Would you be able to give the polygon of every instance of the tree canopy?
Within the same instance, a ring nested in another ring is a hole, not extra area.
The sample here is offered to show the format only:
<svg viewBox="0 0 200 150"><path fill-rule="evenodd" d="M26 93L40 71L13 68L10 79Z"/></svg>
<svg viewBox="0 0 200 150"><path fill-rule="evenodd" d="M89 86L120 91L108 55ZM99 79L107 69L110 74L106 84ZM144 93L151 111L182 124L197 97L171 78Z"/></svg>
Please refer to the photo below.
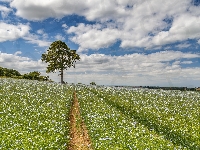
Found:
<svg viewBox="0 0 200 150"><path fill-rule="evenodd" d="M21 76L21 75L17 70L11 69L0 67L0 76L12 77L15 76Z"/></svg>
<svg viewBox="0 0 200 150"><path fill-rule="evenodd" d="M48 73L52 72L54 73L58 70L59 70L61 77L61 83L64 83L63 78L63 70L67 70L67 68L69 68L73 66L75 69L75 64L77 60L80 60L80 56L76 53L76 50L71 50L66 44L66 43L59 40L60 41L54 41L50 46L46 53L42 54L42 59L40 59L48 64L46 72Z"/></svg>
<svg viewBox="0 0 200 150"><path fill-rule="evenodd" d="M4 77L8 78L7 77L11 78L24 79L34 80L43 81L51 81L49 78L49 76L42 76L40 75L41 73L37 71L30 72L25 74L21 75L17 70L11 69L0 67L0 77Z"/></svg>

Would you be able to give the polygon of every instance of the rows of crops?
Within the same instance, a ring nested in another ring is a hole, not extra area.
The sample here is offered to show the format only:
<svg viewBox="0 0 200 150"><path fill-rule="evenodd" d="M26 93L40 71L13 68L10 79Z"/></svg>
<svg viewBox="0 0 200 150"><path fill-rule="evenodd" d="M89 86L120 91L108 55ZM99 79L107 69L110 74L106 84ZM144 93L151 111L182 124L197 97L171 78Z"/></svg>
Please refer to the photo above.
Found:
<svg viewBox="0 0 200 150"><path fill-rule="evenodd" d="M0 79L0 149L61 149L66 149L69 139L69 126L68 117L70 106L70 102L72 98L72 87L68 86L68 87L57 84L41 82L24 80L4 79Z"/></svg>
<svg viewBox="0 0 200 150"><path fill-rule="evenodd" d="M138 89L134 90L106 88L77 87L79 102L81 106L81 112L89 131L94 149L200 149L200 93L195 92L166 91Z"/></svg>
<svg viewBox="0 0 200 150"><path fill-rule="evenodd" d="M94 149L114 149L118 150L121 149L125 150L138 149L200 149L200 93L196 92L190 92L138 89L127 89L123 88L119 89L107 87L94 87L81 85L76 87L77 95L80 105L81 113L89 132ZM54 83L41 82L24 80L4 79L0 79L0 149L66 149L69 140L69 113L73 90L74 87L67 85L62 85Z"/></svg>

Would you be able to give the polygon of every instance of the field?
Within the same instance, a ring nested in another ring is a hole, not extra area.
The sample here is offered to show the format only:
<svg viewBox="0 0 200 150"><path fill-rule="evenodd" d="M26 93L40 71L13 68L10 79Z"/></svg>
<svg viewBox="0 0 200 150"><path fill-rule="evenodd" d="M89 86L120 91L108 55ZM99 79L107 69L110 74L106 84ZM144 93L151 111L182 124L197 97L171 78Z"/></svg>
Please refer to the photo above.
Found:
<svg viewBox="0 0 200 150"><path fill-rule="evenodd" d="M200 102L200 94L196 92L165 91L140 89L130 90L126 89L100 88L85 87L77 89L79 96L79 102L81 105L81 109L82 115L89 130L93 145L97 149L174 149L200 149L200 108L199 110Z"/></svg>
<svg viewBox="0 0 200 150"><path fill-rule="evenodd" d="M72 98L72 87L68 86L68 87L56 84L41 82L26 80L0 79L0 149L6 149L4 150L13 149L53 149L65 149L69 139L68 132L69 134L69 126L68 117L70 106L70 102Z"/></svg>
<svg viewBox="0 0 200 150"><path fill-rule="evenodd" d="M200 93L190 91L171 91L139 89L114 88L108 87L85 86L85 85L74 86L51 83L23 80L0 79L0 139L0 149L66 149L69 142L69 115L72 97L72 94L75 88L80 107L81 116L84 121L89 133L93 149L108 150L113 149L117 150L148 149L168 149L172 150L179 149L200 149Z"/></svg>

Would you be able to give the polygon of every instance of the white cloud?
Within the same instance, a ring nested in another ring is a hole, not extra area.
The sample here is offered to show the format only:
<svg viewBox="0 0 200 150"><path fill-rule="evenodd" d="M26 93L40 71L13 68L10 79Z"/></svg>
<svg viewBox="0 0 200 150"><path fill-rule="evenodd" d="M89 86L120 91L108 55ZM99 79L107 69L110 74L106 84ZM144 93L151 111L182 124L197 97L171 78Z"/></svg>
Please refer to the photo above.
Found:
<svg viewBox="0 0 200 150"><path fill-rule="evenodd" d="M197 43L200 44L200 38Z"/></svg>
<svg viewBox="0 0 200 150"><path fill-rule="evenodd" d="M120 36L120 32L116 29L103 28L99 25L94 25L96 26L90 25L85 26L84 24L79 24L78 27L73 27L75 26L70 27L67 31L67 33L74 33L77 35L73 37L72 36L71 40L76 43L80 45L79 52L89 49L94 49L98 50L100 48L106 48L115 43Z"/></svg>
<svg viewBox="0 0 200 150"><path fill-rule="evenodd" d="M181 64L192 64L194 62L190 61L185 61L181 62Z"/></svg>
<svg viewBox="0 0 200 150"><path fill-rule="evenodd" d="M83 13L85 17L89 20L100 20L101 22L110 21L108 20L113 20L115 18L122 18L128 16L126 15L130 15L128 14L130 13L125 10L125 6L130 2L126 1L125 3L115 0L106 1L96 0L89 0L88 3L86 3L88 9L86 9Z"/></svg>
<svg viewBox="0 0 200 150"><path fill-rule="evenodd" d="M48 36L43 30L39 30L36 32L40 35L32 34L30 32L30 26L26 24L22 24L20 23L15 25L13 24L9 24L2 22L0 22L0 42L11 41L18 40L16 39L22 38L26 40L27 40L28 43L36 44L41 47L49 46L51 42L47 42Z"/></svg>
<svg viewBox="0 0 200 150"><path fill-rule="evenodd" d="M56 40L65 40L65 37L61 36L63 35L57 34L55 37Z"/></svg>
<svg viewBox="0 0 200 150"><path fill-rule="evenodd" d="M172 63L172 65L179 66L181 62L180 61L176 61Z"/></svg>
<svg viewBox="0 0 200 150"><path fill-rule="evenodd" d="M69 27L65 24L62 24L63 29L64 28L68 28Z"/></svg>
<svg viewBox="0 0 200 150"><path fill-rule="evenodd" d="M85 54L80 55L82 61L78 61L75 68L71 68L66 71L64 76L66 81L71 83L74 82L76 83L81 82L87 84L94 81L98 84L110 85L115 84L122 85L120 84L131 85L148 85L171 86L184 86L193 84L193 86L198 86L196 81L199 81L200 77L199 78L200 67L181 68L181 64L187 64L191 63L189 59L196 58L200 58L200 55L196 54L187 53L172 51L164 51L166 52L154 53L148 55L142 54L133 54L121 56L113 56L101 54L83 55ZM39 71L45 75L46 66L47 64L40 62L42 60L34 61L27 57L20 56L20 52L16 52L15 54L0 53L0 66L14 69L18 70L22 73L26 73L32 71ZM60 81L60 76L57 76L57 73L53 74L51 72L50 78L56 81ZM184 62L179 61L184 58L189 60ZM169 62L171 61L175 61L171 64Z"/></svg>
<svg viewBox="0 0 200 150"><path fill-rule="evenodd" d="M178 44L176 47L180 48L178 49L186 48L191 46L191 44L187 43L181 43L183 44Z"/></svg>
<svg viewBox="0 0 200 150"><path fill-rule="evenodd" d="M107 20L111 18L116 16L116 14L119 14L122 18L126 13L124 8L118 5L118 4L122 2L118 2L114 0L109 1L93 0L82 1L74 0L73 1L57 0L59 1L47 0L42 1L38 0L31 1L17 0L13 0L9 6L13 7L17 9L16 15L24 18L30 20L43 20L47 18L52 17L60 18L66 15L76 14L85 16L88 20L93 20L105 18L102 20ZM125 2L124 7L126 4Z"/></svg>
<svg viewBox="0 0 200 150"><path fill-rule="evenodd" d="M47 41L46 41L38 39L39 38L31 38L34 37L30 35L26 37L22 37L26 40L27 40L27 43L35 44L39 46L40 47L45 47L50 45L52 43Z"/></svg>
<svg viewBox="0 0 200 150"><path fill-rule="evenodd" d="M13 10L4 6L0 5L0 10L2 18L6 18L8 15L8 14Z"/></svg>
<svg viewBox="0 0 200 150"><path fill-rule="evenodd" d="M199 55L198 54L184 53L180 51L163 51L154 53L148 55L148 59L149 58L154 61L167 61L165 62L175 60L183 58L186 59L190 59L199 57Z"/></svg>
<svg viewBox="0 0 200 150"><path fill-rule="evenodd" d="M0 42L9 41L7 40L11 41L15 40L19 38L21 38L25 36L29 33L30 27L28 25L20 24L17 25L9 24L1 22L0 23Z"/></svg>
<svg viewBox="0 0 200 150"><path fill-rule="evenodd" d="M23 37L23 40L24 38L27 42L28 43L35 44L39 46L40 47L45 47L50 45L52 43L48 41L47 41L44 39L40 39L40 36L32 34L29 33L28 35Z"/></svg>
<svg viewBox="0 0 200 150"><path fill-rule="evenodd" d="M14 69L15 69L21 72L26 73L32 71L44 71L46 65L41 62L41 60L35 61L31 60L30 58L26 57L18 56L22 53L18 51L16 52L14 53L16 54L12 54L2 53L0 51L0 66L7 68Z"/></svg>
<svg viewBox="0 0 200 150"><path fill-rule="evenodd" d="M154 48L155 46L159 46L189 39L200 39L200 30L199 26L200 22L200 6L193 6L191 2L187 0L179 0L169 1L151 0L147 1L137 0L109 0L111 1L93 0L81 1L75 0L71 1L57 0L58 1L48 0L41 1L39 0L30 1L18 0L13 0L10 5L11 7L16 8L16 15L29 20L33 20L37 21L52 17L55 18L61 18L68 15L76 14L85 17L87 20L99 22L95 25L88 25L80 24L76 27L68 27L68 33L75 33L70 40L80 45L80 51L91 49L97 50L98 49L110 46L118 40L121 41L121 48L133 47ZM62 27L67 29L67 25L63 23ZM92 44L88 44L90 40Z"/></svg>
<svg viewBox="0 0 200 150"><path fill-rule="evenodd" d="M27 35L23 37L24 41L25 39L27 43L35 44L39 46L40 47L45 47L50 45L52 43L47 40L49 40L48 38L48 34L47 34L41 29L40 29L36 31L37 34L28 33Z"/></svg>
<svg viewBox="0 0 200 150"><path fill-rule="evenodd" d="M136 74L150 75L159 76L159 74L163 74L167 72L168 71L176 71L176 69L182 69L179 65L181 61L175 61L171 66L168 62L176 60L179 60L183 58L188 59L200 57L200 55L194 54L186 53L171 51L164 51L166 52L153 53L148 55L140 54L135 53L135 54L120 56L111 56L102 54L82 55L81 56L81 61L77 63L76 69L80 72L84 72L88 73L92 72L94 73L109 74L107 73L114 74L122 74L124 75L129 74L133 74L138 75Z"/></svg>
<svg viewBox="0 0 200 150"><path fill-rule="evenodd" d="M199 26L200 22L200 17L193 16L189 14L183 14L175 19L169 31L162 31L157 34L152 40L154 44L159 45L167 44L172 43L178 41L183 41L189 39L193 39L200 38L200 30Z"/></svg>
<svg viewBox="0 0 200 150"><path fill-rule="evenodd" d="M192 10L189 1L183 1L177 0L172 2L166 1L158 1L132 2L131 4L127 1L119 5L120 1L113 1L113 3L106 2L100 4L94 8L90 8L85 15L88 20L100 20L101 22L104 20L103 24L97 24L102 28L97 28L94 32L100 33L113 39L112 42L107 43L110 47L117 39L121 41L121 48L134 47L140 47L151 48L156 46L168 44L189 39L195 39L200 37L200 31L199 27L200 18L195 14L191 12L187 12L188 7ZM88 41L91 34L95 34L90 30L92 28L93 30L95 26L90 24L91 28L89 30L88 25L83 25L81 24L76 27L72 27L67 31L71 31L69 33L75 33L75 35L72 39L72 41L77 43L80 45L80 49L86 49L90 48L97 49L104 47L104 44L96 44L95 43L96 47L92 47L87 44L85 45L81 44ZM105 22L112 19L114 26L110 27L110 22ZM115 30L117 34L106 34ZM134 7L128 9L126 8L127 4ZM72 31L74 28L80 31ZM82 36L83 33L89 36ZM106 28L108 32L103 32ZM167 21L172 20L171 24ZM107 12L107 15L103 14ZM105 4L108 3L108 5Z"/></svg>
<svg viewBox="0 0 200 150"><path fill-rule="evenodd" d="M59 18L63 17L65 15L69 15L74 13L79 12L79 13L85 9L85 1L70 1L60 0L56 1L52 0L43 0L45 1L37 0L31 1L17 0L13 0L10 5L12 7L16 8L17 10L16 15L29 20L33 20L37 21L39 20L43 20L50 17Z"/></svg>
<svg viewBox="0 0 200 150"><path fill-rule="evenodd" d="M181 62L180 60L184 58L185 59L200 58L200 55L196 54L187 53L172 51L166 51L164 52L153 53L148 55L140 54L136 54L138 53L128 55L120 56L112 56L101 54L81 55L81 61L77 63L76 68L71 68L67 71L66 80L73 80L70 82L82 82L81 78L84 78L85 83L89 84L91 81L95 81L99 84L116 84L139 85L154 85L177 86L182 86L188 84L190 85L200 79L196 72L200 71L200 68L182 68L180 64L190 63L190 61ZM188 83L184 82L184 80L188 80ZM168 62L175 61L171 64Z"/></svg>
<svg viewBox="0 0 200 150"><path fill-rule="evenodd" d="M39 34L43 34L44 33L43 29L38 29L40 30L37 30L38 35Z"/></svg>
<svg viewBox="0 0 200 150"><path fill-rule="evenodd" d="M22 54L22 52L21 51L17 51L13 54L16 56Z"/></svg>
<svg viewBox="0 0 200 150"><path fill-rule="evenodd" d="M36 32L40 35L32 34L29 32L31 28L30 27L28 24L20 24L22 23L16 24L10 24L2 22L0 22L0 42L11 41L18 40L16 39L22 38L26 40L27 40L28 43L36 44L41 47L49 46L50 44L51 43L47 41L48 37L48 35L41 30L39 30ZM43 37L40 37L41 36Z"/></svg>

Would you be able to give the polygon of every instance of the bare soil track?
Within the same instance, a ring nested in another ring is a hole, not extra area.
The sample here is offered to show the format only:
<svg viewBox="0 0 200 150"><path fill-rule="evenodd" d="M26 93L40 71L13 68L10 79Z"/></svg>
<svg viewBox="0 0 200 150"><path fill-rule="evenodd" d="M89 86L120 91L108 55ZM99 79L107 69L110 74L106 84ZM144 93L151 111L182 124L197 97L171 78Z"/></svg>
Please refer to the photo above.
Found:
<svg viewBox="0 0 200 150"><path fill-rule="evenodd" d="M70 141L69 145L68 150L92 150L91 146L91 142L89 137L88 132L84 123L82 119L80 114L80 110L78 100L76 96L76 92L74 92L72 106L71 105L70 116Z"/></svg>

